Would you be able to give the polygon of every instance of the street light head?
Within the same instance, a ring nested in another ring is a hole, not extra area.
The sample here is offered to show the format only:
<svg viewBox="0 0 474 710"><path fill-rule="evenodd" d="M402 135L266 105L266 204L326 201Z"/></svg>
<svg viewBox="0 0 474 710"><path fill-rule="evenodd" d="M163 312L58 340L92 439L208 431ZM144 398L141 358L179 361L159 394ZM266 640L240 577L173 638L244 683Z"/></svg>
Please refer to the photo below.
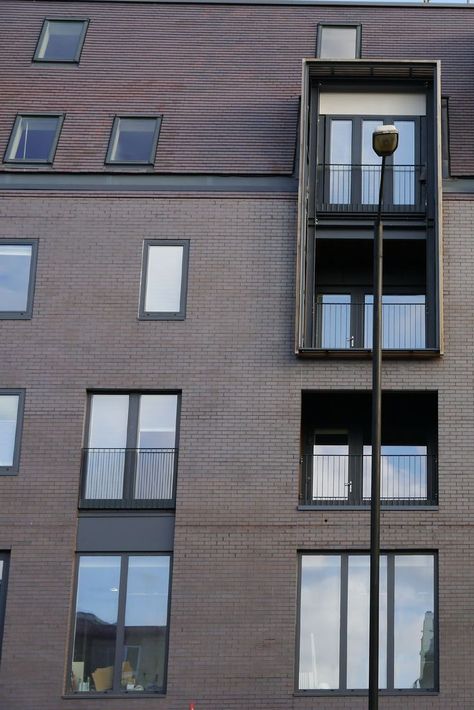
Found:
<svg viewBox="0 0 474 710"><path fill-rule="evenodd" d="M397 148L398 144L398 129L393 125L379 125L373 133L372 140L373 149L379 157L387 157L393 154Z"/></svg>

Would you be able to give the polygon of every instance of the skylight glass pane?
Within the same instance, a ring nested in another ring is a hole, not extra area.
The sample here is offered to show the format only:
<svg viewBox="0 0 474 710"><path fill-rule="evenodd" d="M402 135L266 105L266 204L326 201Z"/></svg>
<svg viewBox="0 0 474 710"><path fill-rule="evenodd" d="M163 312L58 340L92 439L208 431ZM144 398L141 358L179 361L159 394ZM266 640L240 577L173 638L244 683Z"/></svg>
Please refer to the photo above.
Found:
<svg viewBox="0 0 474 710"><path fill-rule="evenodd" d="M59 118L54 116L41 117L21 116L18 122L9 147L7 160L26 161L49 162L53 147L58 124Z"/></svg>
<svg viewBox="0 0 474 710"><path fill-rule="evenodd" d="M180 311L182 279L183 247L178 245L168 246L155 245L148 248L148 262L146 278L145 311L149 313L176 313Z"/></svg>
<svg viewBox="0 0 474 710"><path fill-rule="evenodd" d="M12 245L6 244L0 246L0 312L24 312L27 308L32 249L31 245Z"/></svg>
<svg viewBox="0 0 474 710"><path fill-rule="evenodd" d="M357 55L357 27L322 27L320 34L320 49L319 56L322 58L336 59L340 58L345 59L354 59Z"/></svg>
<svg viewBox="0 0 474 710"><path fill-rule="evenodd" d="M35 59L47 61L75 61L79 53L85 23L81 21L54 21L50 20L46 22L37 51Z"/></svg>
<svg viewBox="0 0 474 710"><path fill-rule="evenodd" d="M115 132L113 137L112 146L110 154L110 161L122 163L152 163L155 131L157 122L156 119L120 118L117 123Z"/></svg>

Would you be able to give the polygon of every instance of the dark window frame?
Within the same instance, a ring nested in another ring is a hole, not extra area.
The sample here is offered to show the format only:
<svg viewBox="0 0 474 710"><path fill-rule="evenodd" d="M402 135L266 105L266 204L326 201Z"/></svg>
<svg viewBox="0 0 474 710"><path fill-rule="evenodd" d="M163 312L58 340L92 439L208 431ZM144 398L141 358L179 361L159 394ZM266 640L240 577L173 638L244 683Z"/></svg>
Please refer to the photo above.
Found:
<svg viewBox="0 0 474 710"><path fill-rule="evenodd" d="M53 165L58 143L66 113L17 113L15 119L9 138L3 159L3 163L18 165ZM21 120L24 118L57 118L57 124L50 150L46 160L33 159L29 158L25 159L10 158L8 157L10 150Z"/></svg>
<svg viewBox="0 0 474 710"><path fill-rule="evenodd" d="M2 649L2 645L6 612L6 603L8 583L10 563L10 553L7 551L0 551L0 559L3 563L3 571L0 592L0 658L1 660Z"/></svg>
<svg viewBox="0 0 474 710"><path fill-rule="evenodd" d="M105 161L105 165L118 166L148 166L154 167L158 142L163 118L162 114L151 115L125 114L115 114L109 138ZM155 126L151 150L148 160L134 160L130 161L118 160L113 160L111 157L112 148L120 123L120 119L135 119L139 120L146 119L155 121Z"/></svg>
<svg viewBox="0 0 474 710"><path fill-rule="evenodd" d="M67 664L65 696L70 697L96 698L111 697L123 698L125 696L140 697L157 697L166 695L167 687L171 610L171 602L173 567L173 551L165 552L161 551L153 552L109 552L88 552L82 551L76 553L75 558L73 578L73 590ZM117 614L117 635L115 647L115 657L113 678L114 686L120 676L119 670L120 662L124 646L123 635L125 624L125 615L126 595L128 580L128 558L141 556L146 557L167 557L169 561L169 575L167 609L167 621L164 663L163 685L161 689L156 691L142 691L142 692L113 689L109 691L75 691L70 688L70 676L74 651L77 601L80 557L121 557L120 573L119 603Z"/></svg>
<svg viewBox="0 0 474 710"><path fill-rule="evenodd" d="M30 268L27 298L27 306L25 311L2 311L0 308L0 320L28 320L32 318L35 287L38 252L38 239L14 239L2 238L0 241L0 246L18 245L31 246L32 248L30 264Z"/></svg>
<svg viewBox="0 0 474 710"><path fill-rule="evenodd" d="M145 239L143 249L141 280L140 288L139 315L139 320L184 320L186 317L186 309L188 282L189 254L190 240ZM145 311L145 305L147 286L147 278L149 255L150 248L156 246L179 246L183 248L183 253L181 277L180 304L180 308L178 312L155 311Z"/></svg>
<svg viewBox="0 0 474 710"><path fill-rule="evenodd" d="M415 696L424 695L432 696L438 694L440 689L439 676L439 560L438 551L432 548L424 549L417 549L409 548L404 550L394 549L382 549L379 554L387 558L387 613L391 613L393 618L389 623L387 629L387 686L391 675L393 679L394 667L389 670L388 665L390 660L395 663L388 650L391 643L389 636L394 630L394 611L390 603L390 596L393 606L394 596L394 577L390 578L390 559L394 568L394 561L396 556L409 556L424 555L433 557L433 599L434 623L434 689L420 689L408 688L396 689L392 688L380 689L379 693L384 696L411 695ZM348 579L343 577L343 562L351 556L360 555L369 556L370 550L357 549L313 550L299 550L298 555L297 582L297 604L295 646L296 651L294 689L294 694L298 696L336 697L345 696L367 696L367 689L337 689L331 690L299 689L300 641L301 615L302 562L303 556L339 556L341 560L340 596L348 600ZM345 662L341 660L341 651L345 644L341 643L339 659L339 675ZM344 637L347 644L347 626L344 632L340 630L340 638ZM341 607L339 618L348 623ZM388 589L391 583L393 589Z"/></svg>
<svg viewBox="0 0 474 710"><path fill-rule="evenodd" d="M87 32L90 20L89 18L83 18L69 17L65 18L57 17L45 17L43 23L35 48L34 54L32 60L35 63L58 64L79 64L85 39ZM42 58L38 57L38 52L49 22L78 23L82 23L83 25L75 55L72 59L61 59L61 60Z"/></svg>
<svg viewBox="0 0 474 710"><path fill-rule="evenodd" d="M326 28L336 28L343 29L345 28L356 29L356 37L355 58L347 58L343 61L349 61L361 58L362 40L362 23L332 22L328 23L324 22L322 23L318 23L317 27L316 48L316 52L315 56L318 58L326 59L330 60L330 57L321 57L321 43L323 30Z"/></svg>
<svg viewBox="0 0 474 710"><path fill-rule="evenodd" d="M107 509L114 508L122 509L131 507L135 509L156 508L167 508L171 509L175 507L179 450L181 409L182 391L177 389L155 390L113 389L96 389L87 391L86 414L85 418L83 442L83 458L81 470L79 497L79 508ZM129 396L127 426L127 438L125 450L137 450L136 443L139 421L140 397L148 395L175 395L177 399L175 433L173 484L172 498L164 499L164 503L153 501L153 505L145 499L133 499L135 503L131 506L123 504L132 499L126 494L131 490L135 472L135 462L134 457L128 457L124 469L124 486L123 497L119 499L86 498L86 459L84 455L88 450L90 434L92 406L92 399L93 395L125 395Z"/></svg>
<svg viewBox="0 0 474 710"><path fill-rule="evenodd" d="M11 466L0 466L0 476L6 476L17 475L19 471L20 455L22 435L25 403L25 389L3 388L0 391L0 396L18 396L18 404L17 417L14 446L13 461Z"/></svg>

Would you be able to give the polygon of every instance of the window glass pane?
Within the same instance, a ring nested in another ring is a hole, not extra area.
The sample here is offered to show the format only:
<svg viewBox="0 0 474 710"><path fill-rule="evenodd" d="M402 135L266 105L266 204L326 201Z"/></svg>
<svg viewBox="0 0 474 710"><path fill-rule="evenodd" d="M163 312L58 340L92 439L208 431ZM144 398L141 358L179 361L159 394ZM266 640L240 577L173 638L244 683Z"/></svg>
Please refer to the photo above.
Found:
<svg viewBox="0 0 474 710"><path fill-rule="evenodd" d="M163 246L153 245L148 247L148 261L146 279L146 289L144 311L149 312L175 313L180 311L182 279L183 246Z"/></svg>
<svg viewBox="0 0 474 710"><path fill-rule="evenodd" d="M302 556L301 587L300 646L299 673L299 689L337 689L339 685L339 643L340 621L340 575L341 563L340 556L318 555Z"/></svg>
<svg viewBox="0 0 474 710"><path fill-rule="evenodd" d="M45 29L37 51L36 58L51 61L75 61L80 45L81 38L84 26L84 22L47 21Z"/></svg>
<svg viewBox="0 0 474 710"><path fill-rule="evenodd" d="M395 688L417 688L434 689L434 661L435 655L434 626L434 560L432 555L395 555L395 592L394 647L395 661L394 676Z"/></svg>
<svg viewBox="0 0 474 710"><path fill-rule="evenodd" d="M382 295L382 337L383 347L387 349L424 349L426 345L426 316L425 295L417 294L409 295ZM365 295L364 334L365 348L370 349L372 345L373 317L373 295Z"/></svg>
<svg viewBox="0 0 474 710"><path fill-rule="evenodd" d="M427 486L427 447L423 445L383 445L381 452L381 499L390 500L427 500L428 495ZM367 500L371 495L371 467L372 463L371 446L364 445L363 450L364 455L363 472L363 495Z"/></svg>
<svg viewBox="0 0 474 710"><path fill-rule="evenodd" d="M408 205L415 204L415 125L414 121L395 121L395 125L399 132L399 141L397 149L393 155L393 200L395 205Z"/></svg>
<svg viewBox="0 0 474 710"><path fill-rule="evenodd" d="M158 691L163 688L164 682L167 630L169 575L169 557L137 556L129 558L125 619L124 649L121 684L123 689L138 691Z"/></svg>
<svg viewBox="0 0 474 710"><path fill-rule="evenodd" d="M110 160L116 162L135 162L150 163L153 159L152 152L157 119L120 118L117 123L110 156Z"/></svg>
<svg viewBox="0 0 474 710"><path fill-rule="evenodd" d="M8 153L8 160L16 160L48 162L53 146L59 119L58 117L21 117L18 122Z"/></svg>
<svg viewBox="0 0 474 710"><path fill-rule="evenodd" d="M32 251L31 245L16 245L0 244L0 312L22 312L26 311L28 303L28 292Z"/></svg>
<svg viewBox="0 0 474 710"><path fill-rule="evenodd" d="M110 690L113 684L113 669L114 665L121 563L120 557L104 556L82 556L80 560L78 580L73 658L71 672L71 689L82 692L92 690L99 692Z"/></svg>
<svg viewBox="0 0 474 710"><path fill-rule="evenodd" d="M93 395L91 399L91 407L89 437L89 447L87 453L87 472L85 497L91 499L117 499L122 497L125 458L127 438L129 395Z"/></svg>
<svg viewBox="0 0 474 710"><path fill-rule="evenodd" d="M346 499L348 495L349 459L349 447L347 441L347 432L336 434L322 433L315 434L315 443L313 447L313 499L322 500L329 500Z"/></svg>
<svg viewBox="0 0 474 710"><path fill-rule="evenodd" d="M17 422L17 418L19 402L19 395L0 395L0 466L8 467L13 465Z"/></svg>
<svg viewBox="0 0 474 710"><path fill-rule="evenodd" d="M378 120L366 120L362 122L362 154L361 158L362 200L362 204L378 204L380 181L381 159L374 151L372 147L372 138L374 130L383 123L383 119Z"/></svg>
<svg viewBox="0 0 474 710"><path fill-rule="evenodd" d="M352 689L368 689L369 624L370 580L370 557L365 555L350 555L348 563L348 618L347 641L347 688ZM386 688L387 644L387 558L383 554L380 559L380 586L379 627L380 644L379 649L379 688Z"/></svg>
<svg viewBox="0 0 474 710"><path fill-rule="evenodd" d="M346 294L342 295L330 294L323 294L318 297L317 308L317 318L320 325L320 334L321 348L334 349L348 349L351 345L350 329L351 321L351 296Z"/></svg>
<svg viewBox="0 0 474 710"><path fill-rule="evenodd" d="M331 120L331 126L330 149L330 183L329 187L330 197L330 203L335 204L349 204L351 199L352 144L352 120Z"/></svg>
<svg viewBox="0 0 474 710"><path fill-rule="evenodd" d="M343 58L353 59L357 57L357 28L353 27L321 27L320 38L320 47L319 56L322 58L336 59Z"/></svg>
<svg viewBox="0 0 474 710"><path fill-rule="evenodd" d="M137 464L135 484L135 499L170 499L173 495L174 464L175 458L177 403L177 395L142 395L140 399L140 405L137 438Z"/></svg>

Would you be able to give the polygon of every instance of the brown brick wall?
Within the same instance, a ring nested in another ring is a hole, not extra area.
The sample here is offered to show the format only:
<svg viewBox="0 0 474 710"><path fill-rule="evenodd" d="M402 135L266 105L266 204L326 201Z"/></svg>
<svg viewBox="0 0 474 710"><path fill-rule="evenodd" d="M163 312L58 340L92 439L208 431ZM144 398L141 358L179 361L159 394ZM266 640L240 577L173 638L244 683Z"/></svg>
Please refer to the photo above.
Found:
<svg viewBox="0 0 474 710"><path fill-rule="evenodd" d="M0 549L13 549L0 680L1 710L61 710L77 703L88 710L132 710L145 707L181 710L195 699L197 710L363 709L364 698L317 699L293 697L298 550L367 549L370 519L365 511L297 512L301 390L306 389L370 389L370 363L355 361L300 361L292 354L293 336L296 201L291 197L161 196L151 197L11 195L2 199L0 237L34 237L40 239L33 320L2 323L0 387L26 387L26 406L19 476L0 479ZM88 387L182 389L182 408L167 696L155 699L61 700L69 630L80 457ZM474 201L445 202L445 356L431 361L386 361L382 376L386 389L434 389L439 391L439 511L383 512L382 543L389 548L439 550L440 585L440 696L383 697L381 710L471 710L474 706L470 620L474 613L472 461L474 457L473 357L474 243L472 236ZM187 319L182 322L138 322L137 312L143 238L190 238L190 256Z"/></svg>
<svg viewBox="0 0 474 710"><path fill-rule="evenodd" d="M4 153L16 113L67 112L53 168L58 171L105 171L104 161L114 114L126 113L164 114L155 167L158 172L292 173L303 57L314 57L317 23L333 21L362 23L362 56L368 58L442 60L443 93L449 97L452 175L474 175L474 135L470 129L474 121L474 56L472 49L474 18L471 7L447 7L270 6L103 2L4 0L0 2L0 96L0 155ZM79 66L35 64L31 62L43 21L44 17L87 17L91 20ZM1 170L19 170L3 164Z"/></svg>

